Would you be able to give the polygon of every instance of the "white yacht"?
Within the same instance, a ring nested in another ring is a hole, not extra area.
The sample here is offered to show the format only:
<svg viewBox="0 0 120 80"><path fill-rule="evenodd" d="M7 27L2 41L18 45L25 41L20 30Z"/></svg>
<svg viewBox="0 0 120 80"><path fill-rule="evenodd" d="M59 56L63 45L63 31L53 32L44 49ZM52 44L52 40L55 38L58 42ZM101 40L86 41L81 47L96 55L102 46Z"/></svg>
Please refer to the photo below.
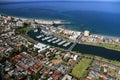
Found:
<svg viewBox="0 0 120 80"><path fill-rule="evenodd" d="M38 32L38 29L35 29L34 32Z"/></svg>
<svg viewBox="0 0 120 80"><path fill-rule="evenodd" d="M66 47L72 43L70 42L68 42L63 45L65 47Z"/></svg>

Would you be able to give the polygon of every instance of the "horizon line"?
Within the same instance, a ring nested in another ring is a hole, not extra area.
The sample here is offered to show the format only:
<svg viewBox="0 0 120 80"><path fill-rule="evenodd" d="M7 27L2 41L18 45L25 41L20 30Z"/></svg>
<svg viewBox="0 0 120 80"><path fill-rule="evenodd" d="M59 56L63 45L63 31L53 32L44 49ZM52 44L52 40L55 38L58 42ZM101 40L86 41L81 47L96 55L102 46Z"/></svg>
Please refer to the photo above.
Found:
<svg viewBox="0 0 120 80"><path fill-rule="evenodd" d="M110 1L112 0L108 1L97 1L91 0L93 1L89 1L85 0L87 1L83 1L75 0L76 1L68 0L64 1L66 0L57 0L59 1L51 0L45 0L47 1L41 0L42 1L34 0L36 1L31 0L33 1L0 1L1 2L5 3L6 2L120 2L120 1Z"/></svg>

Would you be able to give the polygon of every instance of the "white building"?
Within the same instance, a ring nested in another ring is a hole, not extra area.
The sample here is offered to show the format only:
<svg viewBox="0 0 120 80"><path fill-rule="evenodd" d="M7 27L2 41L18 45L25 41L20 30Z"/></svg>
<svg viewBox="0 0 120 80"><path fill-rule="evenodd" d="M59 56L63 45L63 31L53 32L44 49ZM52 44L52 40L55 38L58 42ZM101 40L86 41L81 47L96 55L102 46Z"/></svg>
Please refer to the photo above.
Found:
<svg viewBox="0 0 120 80"><path fill-rule="evenodd" d="M72 58L76 61L78 57L78 55L76 55Z"/></svg>
<svg viewBox="0 0 120 80"><path fill-rule="evenodd" d="M87 37L90 35L90 32L86 30L85 32L84 30L84 36Z"/></svg>
<svg viewBox="0 0 120 80"><path fill-rule="evenodd" d="M24 23L22 21L18 21L16 24L16 26L23 27L24 25Z"/></svg>
<svg viewBox="0 0 120 80"><path fill-rule="evenodd" d="M40 49L38 51L38 53L44 52L46 49L50 48L50 46L45 45L41 43L36 44L38 45L34 45L34 48Z"/></svg>
<svg viewBox="0 0 120 80"><path fill-rule="evenodd" d="M62 80L72 80L72 76L66 74L63 78Z"/></svg>
<svg viewBox="0 0 120 80"><path fill-rule="evenodd" d="M74 31L73 33L69 38L73 40L76 40L81 33L81 32Z"/></svg>

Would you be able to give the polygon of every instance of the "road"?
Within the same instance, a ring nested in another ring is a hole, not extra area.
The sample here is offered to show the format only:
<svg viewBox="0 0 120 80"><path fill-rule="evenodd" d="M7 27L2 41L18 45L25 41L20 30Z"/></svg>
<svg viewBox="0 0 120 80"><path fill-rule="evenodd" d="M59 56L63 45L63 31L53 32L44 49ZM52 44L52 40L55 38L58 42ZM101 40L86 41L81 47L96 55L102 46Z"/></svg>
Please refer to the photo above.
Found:
<svg viewBox="0 0 120 80"><path fill-rule="evenodd" d="M78 35L78 39L76 39L76 40L70 48L69 47L67 51L70 52L71 52L78 42L79 44L81 40L81 39L83 35L82 33L79 37Z"/></svg>

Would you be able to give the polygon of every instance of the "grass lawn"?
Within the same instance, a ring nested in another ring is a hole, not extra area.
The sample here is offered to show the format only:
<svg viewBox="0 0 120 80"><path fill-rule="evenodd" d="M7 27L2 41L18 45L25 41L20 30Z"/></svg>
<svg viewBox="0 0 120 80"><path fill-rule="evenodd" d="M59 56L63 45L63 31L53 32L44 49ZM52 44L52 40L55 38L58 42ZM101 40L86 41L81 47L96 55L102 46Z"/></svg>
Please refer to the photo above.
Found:
<svg viewBox="0 0 120 80"><path fill-rule="evenodd" d="M120 51L120 46L116 45L108 44L96 44L96 46L106 47L104 48L106 48L115 50Z"/></svg>
<svg viewBox="0 0 120 80"><path fill-rule="evenodd" d="M22 34L26 34L26 32L32 27L28 26L27 27L23 27L23 28L17 30L18 32Z"/></svg>
<svg viewBox="0 0 120 80"><path fill-rule="evenodd" d="M113 50L120 51L120 46L118 45L110 44L98 43L82 43L84 44L97 46L102 47Z"/></svg>
<svg viewBox="0 0 120 80"><path fill-rule="evenodd" d="M120 61L112 60L106 59L102 57L96 56L95 55L95 59L106 62L116 65L120 66Z"/></svg>
<svg viewBox="0 0 120 80"><path fill-rule="evenodd" d="M76 63L71 73L72 75L78 78L79 78L83 77L86 71L86 70L89 66L91 62L91 61L92 60L88 59L83 58L80 62L79 61L77 65Z"/></svg>

